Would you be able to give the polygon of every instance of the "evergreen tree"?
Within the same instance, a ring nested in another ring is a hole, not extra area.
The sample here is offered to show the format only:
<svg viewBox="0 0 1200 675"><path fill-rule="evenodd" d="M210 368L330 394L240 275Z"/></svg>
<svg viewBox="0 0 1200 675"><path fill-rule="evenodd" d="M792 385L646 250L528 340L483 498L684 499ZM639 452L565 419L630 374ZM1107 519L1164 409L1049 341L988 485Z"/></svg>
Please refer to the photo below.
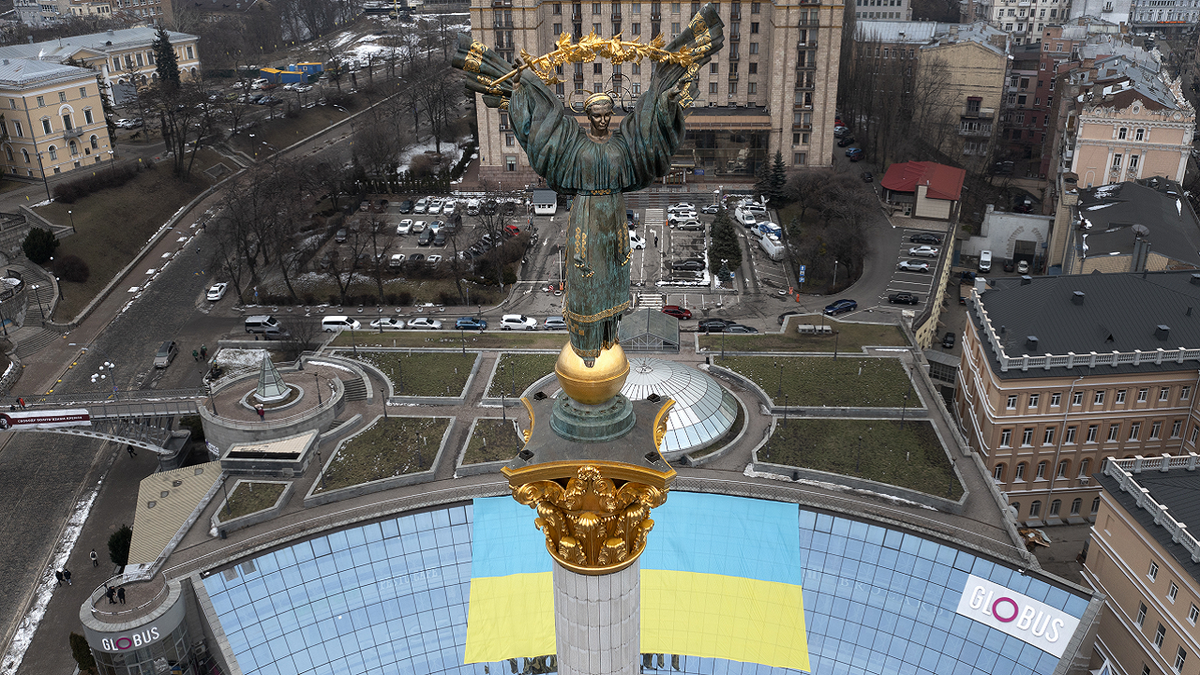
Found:
<svg viewBox="0 0 1200 675"><path fill-rule="evenodd" d="M22 248L27 258L35 264L42 264L48 261L60 243L51 230L37 227L32 227L22 243Z"/></svg>
<svg viewBox="0 0 1200 675"><path fill-rule="evenodd" d="M754 192L755 196L760 197L764 195L769 195L770 187L770 168L768 162L763 162L756 168L755 177Z"/></svg>
<svg viewBox="0 0 1200 675"><path fill-rule="evenodd" d="M174 88L178 87L181 80L176 57L167 32L161 26L157 32L153 45L156 69L159 81L165 87Z"/></svg>
<svg viewBox="0 0 1200 675"><path fill-rule="evenodd" d="M108 542L108 546L110 559L115 565L122 566L128 564L128 560L132 537L132 528L124 523L119 529L111 534Z"/></svg>
<svg viewBox="0 0 1200 675"><path fill-rule="evenodd" d="M785 193L785 188L787 181L787 174L781 151L777 151L775 155L769 178L769 191L767 195L769 197L774 208L778 209L784 205Z"/></svg>
<svg viewBox="0 0 1200 675"><path fill-rule="evenodd" d="M69 636L69 642L73 656L76 661L81 673L96 673L96 663L89 647L86 639L83 635L72 632Z"/></svg>
<svg viewBox="0 0 1200 675"><path fill-rule="evenodd" d="M709 270L715 273L720 271L723 265L728 271L736 271L742 263L742 252L733 220L725 209L721 209L712 223L709 256Z"/></svg>

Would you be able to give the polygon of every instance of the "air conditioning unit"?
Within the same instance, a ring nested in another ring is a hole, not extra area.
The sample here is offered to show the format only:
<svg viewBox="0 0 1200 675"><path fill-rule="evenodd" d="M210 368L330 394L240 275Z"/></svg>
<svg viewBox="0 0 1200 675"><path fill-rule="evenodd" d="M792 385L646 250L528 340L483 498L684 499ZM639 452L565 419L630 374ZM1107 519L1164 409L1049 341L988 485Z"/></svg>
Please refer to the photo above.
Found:
<svg viewBox="0 0 1200 675"><path fill-rule="evenodd" d="M1090 485L1090 477L1080 477L1079 480L1080 485L1085 486Z"/></svg>

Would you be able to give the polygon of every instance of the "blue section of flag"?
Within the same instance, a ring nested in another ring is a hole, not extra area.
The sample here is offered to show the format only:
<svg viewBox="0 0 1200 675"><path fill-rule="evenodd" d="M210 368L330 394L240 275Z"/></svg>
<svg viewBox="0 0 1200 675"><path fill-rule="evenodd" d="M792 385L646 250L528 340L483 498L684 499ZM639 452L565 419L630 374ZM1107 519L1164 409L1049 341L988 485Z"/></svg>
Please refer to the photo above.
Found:
<svg viewBox="0 0 1200 675"><path fill-rule="evenodd" d="M510 496L474 499L472 544L472 576L476 578L493 577L552 571L552 560L545 547L545 536L533 525L536 514L530 507L519 504Z"/></svg>

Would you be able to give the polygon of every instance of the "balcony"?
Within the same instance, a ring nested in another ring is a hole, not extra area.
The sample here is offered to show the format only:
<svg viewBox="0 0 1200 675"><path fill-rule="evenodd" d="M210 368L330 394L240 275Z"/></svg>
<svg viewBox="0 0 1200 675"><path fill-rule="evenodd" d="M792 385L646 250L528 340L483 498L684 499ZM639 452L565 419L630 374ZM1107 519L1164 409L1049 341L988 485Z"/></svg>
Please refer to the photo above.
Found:
<svg viewBox="0 0 1200 675"><path fill-rule="evenodd" d="M731 81L736 81L739 79L739 75L736 71L731 71L728 75L728 79Z"/></svg>
<svg viewBox="0 0 1200 675"><path fill-rule="evenodd" d="M729 56L729 60L732 62L736 62L740 60L740 54L736 53L731 53Z"/></svg>
<svg viewBox="0 0 1200 675"><path fill-rule="evenodd" d="M814 38L810 38L804 41L798 42L797 47L800 49L811 49L817 47L817 40Z"/></svg>
<svg viewBox="0 0 1200 675"><path fill-rule="evenodd" d="M513 23L511 19L504 20L500 19L495 19L493 22L493 28L513 28Z"/></svg>
<svg viewBox="0 0 1200 675"><path fill-rule="evenodd" d="M733 20L740 20L741 18L741 12L739 11L732 11L730 14L730 19Z"/></svg>
<svg viewBox="0 0 1200 675"><path fill-rule="evenodd" d="M727 38L732 42L740 42L740 33L730 33Z"/></svg>
<svg viewBox="0 0 1200 675"><path fill-rule="evenodd" d="M80 137L83 133L83 128L78 127L64 131L62 137L64 141L68 141L72 139Z"/></svg>
<svg viewBox="0 0 1200 675"><path fill-rule="evenodd" d="M969 127L960 126L958 133L959 136L968 137L973 137L990 138L992 134L992 129L990 125L987 126Z"/></svg>
<svg viewBox="0 0 1200 675"><path fill-rule="evenodd" d="M662 17L661 11L655 11L651 13L651 21L661 21Z"/></svg>
<svg viewBox="0 0 1200 675"><path fill-rule="evenodd" d="M995 109L991 108L979 108L973 110L969 108L963 110L961 118L972 119L978 119L983 118L990 119L994 117Z"/></svg>
<svg viewBox="0 0 1200 675"><path fill-rule="evenodd" d="M611 21L616 22L620 22L622 19L622 13L616 10L611 17Z"/></svg>
<svg viewBox="0 0 1200 675"><path fill-rule="evenodd" d="M491 7L513 7L512 0L493 0Z"/></svg>

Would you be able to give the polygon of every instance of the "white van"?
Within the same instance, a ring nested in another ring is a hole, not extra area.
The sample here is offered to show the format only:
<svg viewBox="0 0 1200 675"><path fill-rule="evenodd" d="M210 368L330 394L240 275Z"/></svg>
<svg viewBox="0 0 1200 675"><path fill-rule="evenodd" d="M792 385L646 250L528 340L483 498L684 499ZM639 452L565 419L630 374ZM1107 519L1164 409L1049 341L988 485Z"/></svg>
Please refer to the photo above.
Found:
<svg viewBox="0 0 1200 675"><path fill-rule="evenodd" d="M480 214L481 203L479 199L472 198L467 201L466 210L466 214L470 216L476 216Z"/></svg>
<svg viewBox="0 0 1200 675"><path fill-rule="evenodd" d="M989 250L983 250L980 254L978 266L979 272L986 273L990 272L992 264L992 252Z"/></svg>
<svg viewBox="0 0 1200 675"><path fill-rule="evenodd" d="M322 329L326 332L334 332L344 330L360 330L361 326L360 322L347 316L325 316L322 320Z"/></svg>
<svg viewBox="0 0 1200 675"><path fill-rule="evenodd" d="M254 315L246 318L244 322L245 333L256 333L270 335L279 335L283 330L275 317L268 315Z"/></svg>

